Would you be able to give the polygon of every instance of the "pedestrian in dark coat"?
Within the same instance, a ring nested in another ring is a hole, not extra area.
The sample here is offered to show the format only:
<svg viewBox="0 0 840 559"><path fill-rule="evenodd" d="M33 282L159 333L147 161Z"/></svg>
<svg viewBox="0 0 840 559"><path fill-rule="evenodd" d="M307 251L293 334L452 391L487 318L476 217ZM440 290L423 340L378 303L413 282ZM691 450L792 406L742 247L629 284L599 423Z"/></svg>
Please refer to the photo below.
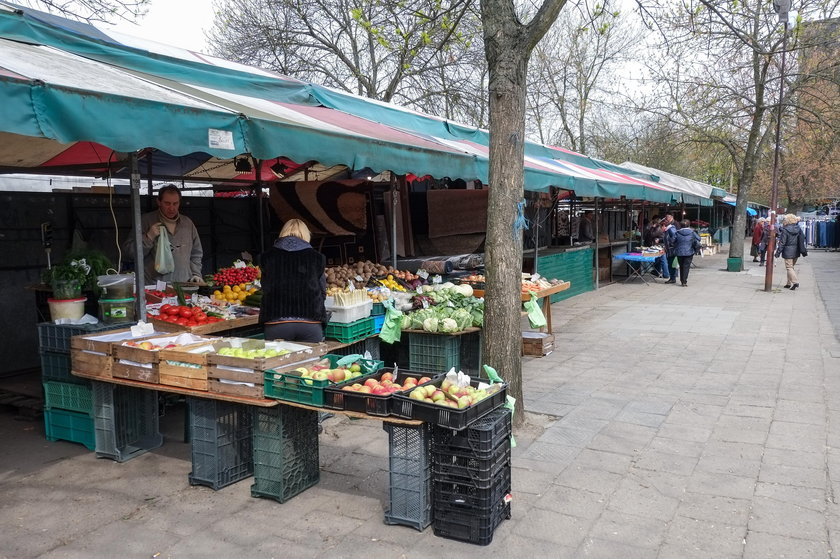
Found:
<svg viewBox="0 0 840 559"><path fill-rule="evenodd" d="M694 255L699 252L701 245L701 240L699 235L695 230L691 228L689 219L681 221L681 228L675 232L674 252L679 262L679 269L681 286L686 287L690 268Z"/></svg>
<svg viewBox="0 0 840 559"><path fill-rule="evenodd" d="M784 260L787 274L787 282L783 287L794 290L799 287L798 277L794 269L795 264L800 256L807 256L807 248L804 233L798 224L800 218L793 214L786 214L783 219L783 225L780 232L777 246L775 252L777 258L781 256Z"/></svg>

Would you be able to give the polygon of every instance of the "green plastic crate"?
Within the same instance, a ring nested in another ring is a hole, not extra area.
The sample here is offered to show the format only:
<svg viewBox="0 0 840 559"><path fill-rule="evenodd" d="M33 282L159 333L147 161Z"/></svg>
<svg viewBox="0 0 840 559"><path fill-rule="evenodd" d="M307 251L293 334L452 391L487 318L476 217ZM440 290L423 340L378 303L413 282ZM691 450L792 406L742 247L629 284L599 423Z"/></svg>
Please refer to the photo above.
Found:
<svg viewBox="0 0 840 559"><path fill-rule="evenodd" d="M54 381L48 381L43 383L45 398L45 409L60 409L93 415L93 410L92 391L89 385L76 384Z"/></svg>
<svg viewBox="0 0 840 559"><path fill-rule="evenodd" d="M343 343L351 343L372 335L374 328L374 320L371 316L347 324L330 322L326 325L325 332L325 338L338 340Z"/></svg>
<svg viewBox="0 0 840 559"><path fill-rule="evenodd" d="M271 498L283 503L308 488L318 483L320 478L318 434L318 412L286 406L277 406L271 408L255 407L253 427L254 469L254 483L251 487L251 496Z"/></svg>
<svg viewBox="0 0 840 559"><path fill-rule="evenodd" d="M437 374L448 372L453 366L457 372L460 366L460 336L440 334L425 334L409 332L409 369Z"/></svg>
<svg viewBox="0 0 840 559"><path fill-rule="evenodd" d="M95 448L95 442L94 419L88 414L58 409L44 409L45 433L46 439L50 441L63 440L80 443L93 452Z"/></svg>
<svg viewBox="0 0 840 559"><path fill-rule="evenodd" d="M383 303L380 303L374 302L373 305L371 312L371 316L384 316L385 314L385 308Z"/></svg>
<svg viewBox="0 0 840 559"><path fill-rule="evenodd" d="M264 391L266 397L316 406L324 406L324 388L333 384L328 380L303 379L300 375L293 372L280 372L276 370L269 370L264 373ZM383 367L383 361L362 359L359 361L363 373L374 373ZM329 360L330 367L335 367L338 361L345 356L329 354L322 357Z"/></svg>
<svg viewBox="0 0 840 559"><path fill-rule="evenodd" d="M158 391L94 381L92 385L96 449L97 456L123 462L163 445L163 438L159 430Z"/></svg>

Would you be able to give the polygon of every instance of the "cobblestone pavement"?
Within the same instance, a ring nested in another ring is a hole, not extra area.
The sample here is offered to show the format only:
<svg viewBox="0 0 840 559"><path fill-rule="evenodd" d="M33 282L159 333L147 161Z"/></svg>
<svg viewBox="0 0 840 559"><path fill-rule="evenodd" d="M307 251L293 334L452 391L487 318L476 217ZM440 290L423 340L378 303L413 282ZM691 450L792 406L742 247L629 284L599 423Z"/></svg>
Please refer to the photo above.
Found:
<svg viewBox="0 0 840 559"><path fill-rule="evenodd" d="M551 355L524 361L526 426L517 432L517 446L513 451L513 518L500 524L488 549L434 537L433 532L383 524L383 509L387 504L388 443L379 421L327 420L321 439L321 483L283 504L250 496L250 479L216 491L189 485L189 446L181 442L183 421L171 417L164 447L121 464L97 458L76 444L44 441L41 425L12 420L0 413L0 436L6 452L0 454L0 557L273 557L458 558L490 553L495 557L723 558L830 557L840 535L840 512L833 493L840 488L840 359L840 281L840 253L813 251L798 264L801 287L793 293L782 288L785 268L777 263L774 292L763 292L763 269L748 261L744 273L725 272L725 253L697 260L686 288L673 285L616 284L552 305L557 348Z"/></svg>

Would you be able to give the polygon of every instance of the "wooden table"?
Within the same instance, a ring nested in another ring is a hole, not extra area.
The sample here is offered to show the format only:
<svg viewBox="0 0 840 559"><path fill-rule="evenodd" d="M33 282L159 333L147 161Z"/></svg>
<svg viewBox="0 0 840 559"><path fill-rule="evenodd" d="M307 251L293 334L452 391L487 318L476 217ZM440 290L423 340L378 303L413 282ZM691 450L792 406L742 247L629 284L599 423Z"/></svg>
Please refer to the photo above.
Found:
<svg viewBox="0 0 840 559"><path fill-rule="evenodd" d="M534 291L521 294L521 301L524 302L530 301L532 294L538 298L542 298L542 307L543 313L546 319L546 326L539 331L545 331L550 334L553 333L552 327L551 306L550 296L563 291L569 289L571 285L570 282L560 282L548 288L538 291Z"/></svg>
<svg viewBox="0 0 840 559"><path fill-rule="evenodd" d="M198 326L188 327L152 318L150 321L154 326L157 331L174 332L187 332L195 334L211 334L240 328L250 326L256 326L259 322L259 314L238 317L236 318Z"/></svg>

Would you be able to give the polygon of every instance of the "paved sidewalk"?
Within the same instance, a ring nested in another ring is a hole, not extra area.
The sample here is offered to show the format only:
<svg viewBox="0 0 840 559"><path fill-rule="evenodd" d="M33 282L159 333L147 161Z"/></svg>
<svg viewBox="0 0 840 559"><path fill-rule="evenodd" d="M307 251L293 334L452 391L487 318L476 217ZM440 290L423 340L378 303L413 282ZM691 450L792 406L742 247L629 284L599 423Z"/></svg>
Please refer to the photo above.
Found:
<svg viewBox="0 0 840 559"><path fill-rule="evenodd" d="M0 455L0 558L163 557L271 557L460 558L492 553L494 557L598 557L705 558L830 557L840 535L840 511L833 495L840 486L840 356L838 336L840 253L813 252L799 263L801 289L784 291L784 267L776 265L776 291L763 293L763 269L749 262L746 272L725 273L725 253L697 260L687 286L617 284L553 305L557 350L547 357L525 359L525 404L530 421L518 433L513 462L513 518L502 523L488 549L436 538L431 531L382 524L383 508L387 502L387 442L379 421L328 420L321 441L321 483L284 504L249 497L250 479L217 491L188 485L189 447L180 441L181 419L165 417L168 433L164 447L122 464L96 458L77 444L45 442L41 425L0 418L0 437L6 451Z"/></svg>

